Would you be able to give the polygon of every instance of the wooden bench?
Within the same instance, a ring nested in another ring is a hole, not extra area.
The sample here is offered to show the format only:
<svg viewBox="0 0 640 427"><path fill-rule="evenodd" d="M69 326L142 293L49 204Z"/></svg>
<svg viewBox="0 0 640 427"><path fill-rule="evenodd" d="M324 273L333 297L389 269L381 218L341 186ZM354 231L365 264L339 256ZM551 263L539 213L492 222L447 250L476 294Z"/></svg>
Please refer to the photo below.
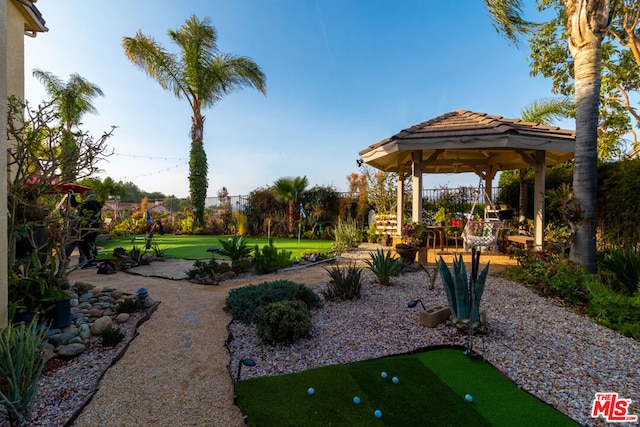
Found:
<svg viewBox="0 0 640 427"><path fill-rule="evenodd" d="M527 248L534 244L534 238L529 236L521 235L509 235L506 237L508 241L516 243L521 245L525 248Z"/></svg>

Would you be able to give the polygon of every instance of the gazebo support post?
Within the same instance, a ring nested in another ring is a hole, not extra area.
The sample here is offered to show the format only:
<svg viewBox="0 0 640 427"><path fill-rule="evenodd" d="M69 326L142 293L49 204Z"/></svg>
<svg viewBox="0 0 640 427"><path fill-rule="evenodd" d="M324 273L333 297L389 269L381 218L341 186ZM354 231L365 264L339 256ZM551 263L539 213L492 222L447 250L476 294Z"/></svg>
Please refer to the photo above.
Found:
<svg viewBox="0 0 640 427"><path fill-rule="evenodd" d="M404 172L401 167L398 171L397 199L397 226L396 235L400 236L402 234L403 222L404 221L403 217L404 195L405 191L404 186Z"/></svg>
<svg viewBox="0 0 640 427"><path fill-rule="evenodd" d="M421 161L421 151L414 151L412 154L412 189L413 193L412 204L412 221L419 224L422 222L422 195L423 191Z"/></svg>
<svg viewBox="0 0 640 427"><path fill-rule="evenodd" d="M544 198L546 173L545 162L545 151L541 150L537 150L535 153L535 171L534 194L534 248L540 252L543 248L544 215Z"/></svg>

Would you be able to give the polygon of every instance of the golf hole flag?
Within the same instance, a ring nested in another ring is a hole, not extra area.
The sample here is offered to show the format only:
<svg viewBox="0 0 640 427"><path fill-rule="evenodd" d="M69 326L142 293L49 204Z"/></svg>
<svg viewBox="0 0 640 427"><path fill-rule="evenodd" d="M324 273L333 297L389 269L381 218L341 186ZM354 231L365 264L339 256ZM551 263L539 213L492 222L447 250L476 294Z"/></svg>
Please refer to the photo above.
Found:
<svg viewBox="0 0 640 427"><path fill-rule="evenodd" d="M301 203L299 207L300 209L300 216L304 219L306 219L307 215L302 204Z"/></svg>

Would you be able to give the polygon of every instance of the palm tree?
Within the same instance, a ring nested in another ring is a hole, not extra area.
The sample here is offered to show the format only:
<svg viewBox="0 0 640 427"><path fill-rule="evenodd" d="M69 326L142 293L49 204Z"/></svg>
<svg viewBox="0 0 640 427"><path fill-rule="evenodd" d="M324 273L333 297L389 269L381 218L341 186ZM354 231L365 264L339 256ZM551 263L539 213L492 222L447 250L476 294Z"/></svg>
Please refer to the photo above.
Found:
<svg viewBox="0 0 640 427"><path fill-rule="evenodd" d="M94 98L104 95L100 88L77 74L72 74L66 83L51 73L34 68L33 76L42 82L54 105L60 117L64 130L60 150L60 160L62 167L62 180L71 181L75 179L75 166L78 160L78 148L72 130L74 126L78 126L83 115L87 113L98 113L93 103Z"/></svg>
<svg viewBox="0 0 640 427"><path fill-rule="evenodd" d="M595 273L597 268L596 261L596 209L597 175L597 135L599 100L601 84L602 54L602 40L610 25L617 4L615 0L564 0L558 6L558 13L565 13L567 20L566 25L570 52L573 58L574 81L576 112L576 135L575 160L573 181L574 197L582 209L582 220L578 223L570 254L571 259L580 263L587 273ZM494 20L494 26L511 41L517 44L517 35L531 31L533 25L522 19L521 0L484 0Z"/></svg>
<svg viewBox="0 0 640 427"><path fill-rule="evenodd" d="M289 209L288 226L290 235L291 233L292 235L294 227L293 228L295 206L297 203L301 195L305 190L308 184L306 176L293 178L287 177L278 179L274 184L274 194L276 198L283 201L288 204Z"/></svg>
<svg viewBox="0 0 640 427"><path fill-rule="evenodd" d="M257 65L250 58L219 52L217 45L217 32L208 18L200 20L194 14L177 30L168 30L168 36L178 46L180 53L176 55L168 52L152 38L138 31L134 37L123 37L122 45L126 55L132 63L158 82L162 88L173 93L178 99L184 98L189 102L192 112L190 164L189 178L190 194L196 213L196 220L201 226L204 221L204 206L208 183L207 177L208 169L206 155L203 144L204 124L205 118L202 114L202 109L213 106L226 95L244 87L253 87L266 95L265 75Z"/></svg>

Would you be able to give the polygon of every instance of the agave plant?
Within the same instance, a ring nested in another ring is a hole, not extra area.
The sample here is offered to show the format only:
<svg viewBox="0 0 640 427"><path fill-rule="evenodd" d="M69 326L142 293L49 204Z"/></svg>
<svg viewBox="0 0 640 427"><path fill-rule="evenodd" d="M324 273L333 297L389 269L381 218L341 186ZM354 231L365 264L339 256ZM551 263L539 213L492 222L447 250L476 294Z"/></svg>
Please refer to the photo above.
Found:
<svg viewBox="0 0 640 427"><path fill-rule="evenodd" d="M489 268L489 262L478 276L478 268L480 252L472 251L472 264L471 281L467 276L466 268L462 256L454 257L453 264L453 270L451 272L441 256L438 262L438 266L444 285L445 290L451 313L452 323L458 328L469 332L473 334L485 332L484 325L480 318L479 311L479 307L482 295L484 290Z"/></svg>
<svg viewBox="0 0 640 427"><path fill-rule="evenodd" d="M330 281L326 292L324 292L325 298L329 300L336 299L348 300L349 299L359 299L361 292L361 275L362 269L357 267L354 265L350 265L346 269L335 266L330 270L328 269L324 269L329 273Z"/></svg>
<svg viewBox="0 0 640 427"><path fill-rule="evenodd" d="M235 236L226 240L222 239L219 239L221 247L217 254L229 257L233 261L237 261L250 255L253 249L248 246L248 242L244 236Z"/></svg>
<svg viewBox="0 0 640 427"><path fill-rule="evenodd" d="M370 255L370 259L366 259L365 262L376 277L379 283L384 286L391 286L390 278L398 274L402 265L398 259L392 257L390 251L386 251L378 249L375 254L371 253Z"/></svg>

